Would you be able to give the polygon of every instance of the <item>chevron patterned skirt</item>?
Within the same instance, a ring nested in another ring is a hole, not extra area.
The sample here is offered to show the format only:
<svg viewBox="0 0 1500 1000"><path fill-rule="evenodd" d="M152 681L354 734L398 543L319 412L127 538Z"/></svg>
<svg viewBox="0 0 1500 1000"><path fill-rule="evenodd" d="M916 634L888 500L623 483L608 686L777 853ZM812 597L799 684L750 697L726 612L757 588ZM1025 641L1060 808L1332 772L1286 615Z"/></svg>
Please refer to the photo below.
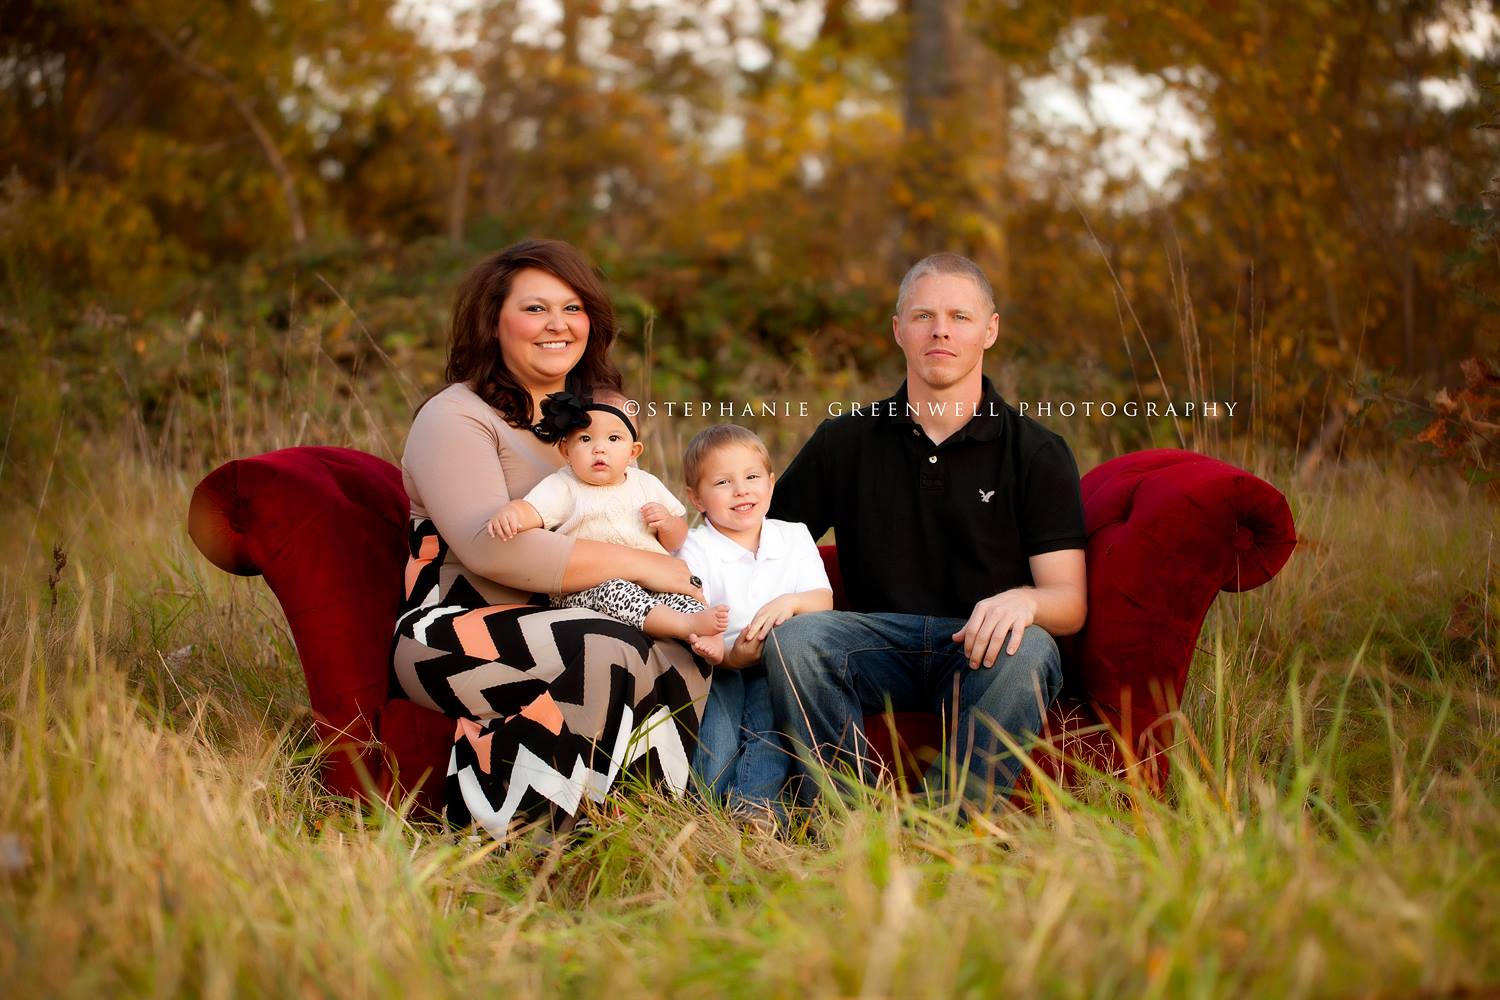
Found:
<svg viewBox="0 0 1500 1000"><path fill-rule="evenodd" d="M405 598L393 646L393 668L398 690L411 700L457 719L447 777L446 806L449 819L461 826L477 823L499 839L517 824L547 817L556 831L570 829L584 800L599 802L622 776L642 776L680 793L687 785L690 759L710 681L710 671L680 643L652 640L641 631L593 611L522 605L487 605L429 519L412 518Z"/></svg>

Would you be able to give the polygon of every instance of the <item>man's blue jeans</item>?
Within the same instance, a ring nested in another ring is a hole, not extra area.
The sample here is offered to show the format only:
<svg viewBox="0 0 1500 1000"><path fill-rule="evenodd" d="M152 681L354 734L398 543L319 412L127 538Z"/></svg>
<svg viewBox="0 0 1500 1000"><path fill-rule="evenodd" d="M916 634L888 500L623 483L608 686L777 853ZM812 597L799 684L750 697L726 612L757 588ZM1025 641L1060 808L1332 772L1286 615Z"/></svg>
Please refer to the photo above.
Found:
<svg viewBox="0 0 1500 1000"><path fill-rule="evenodd" d="M790 773L793 759L777 737L766 672L761 666L739 670L716 669L700 726L698 743L691 766L705 789L729 804L775 805Z"/></svg>
<svg viewBox="0 0 1500 1000"><path fill-rule="evenodd" d="M895 614L866 614L834 611L799 615L774 629L766 643L764 657L778 728L793 740L800 757L811 750L819 762L837 771L846 768L870 781L869 748L864 737L863 716L886 711L932 711L941 714L949 746L927 775L929 789L962 787L965 801L982 807L1011 793L1020 768L996 733L998 727L1023 748L1041 729L1044 714L1062 686L1061 659L1054 639L1039 626L1028 626L1017 654L1001 653L993 667L972 669L953 635L965 625L962 619ZM800 761L799 796L807 801L817 788Z"/></svg>

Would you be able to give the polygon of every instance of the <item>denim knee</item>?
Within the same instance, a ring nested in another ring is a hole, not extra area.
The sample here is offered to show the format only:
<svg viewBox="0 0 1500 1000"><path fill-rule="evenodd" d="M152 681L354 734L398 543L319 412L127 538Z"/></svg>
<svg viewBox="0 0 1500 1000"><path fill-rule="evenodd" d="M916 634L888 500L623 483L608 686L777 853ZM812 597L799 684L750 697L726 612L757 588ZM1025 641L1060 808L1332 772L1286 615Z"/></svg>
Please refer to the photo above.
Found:
<svg viewBox="0 0 1500 1000"><path fill-rule="evenodd" d="M1040 626L1032 625L1025 629L1020 647L1015 654L1002 654L991 669L969 672L969 680L978 682L983 687L969 691L987 691L983 699L1020 697L1024 698L1039 697L1043 709L1053 701L1061 689L1063 676L1060 651L1053 636ZM993 688L1000 683L1001 689Z"/></svg>
<svg viewBox="0 0 1500 1000"><path fill-rule="evenodd" d="M828 647L829 623L822 620L829 616L824 614L815 613L796 616L772 629L765 642L763 659L772 688L784 683L787 677L800 678L812 671L821 671L821 655Z"/></svg>
<svg viewBox="0 0 1500 1000"><path fill-rule="evenodd" d="M1014 658L1022 668L1027 670L1036 678L1043 693L1055 696L1062 684L1062 670L1061 653L1054 637L1038 625L1029 625L1024 632L1021 646Z"/></svg>

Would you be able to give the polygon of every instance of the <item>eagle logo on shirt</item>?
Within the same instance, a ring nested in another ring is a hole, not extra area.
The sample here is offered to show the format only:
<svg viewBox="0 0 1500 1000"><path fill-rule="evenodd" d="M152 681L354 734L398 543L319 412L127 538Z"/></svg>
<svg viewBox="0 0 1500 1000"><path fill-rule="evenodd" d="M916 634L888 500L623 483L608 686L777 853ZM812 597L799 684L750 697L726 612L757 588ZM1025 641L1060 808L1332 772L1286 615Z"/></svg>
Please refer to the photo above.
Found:
<svg viewBox="0 0 1500 1000"><path fill-rule="evenodd" d="M981 502L986 503L990 502L995 493L995 490L986 491L980 488L979 493Z"/></svg>

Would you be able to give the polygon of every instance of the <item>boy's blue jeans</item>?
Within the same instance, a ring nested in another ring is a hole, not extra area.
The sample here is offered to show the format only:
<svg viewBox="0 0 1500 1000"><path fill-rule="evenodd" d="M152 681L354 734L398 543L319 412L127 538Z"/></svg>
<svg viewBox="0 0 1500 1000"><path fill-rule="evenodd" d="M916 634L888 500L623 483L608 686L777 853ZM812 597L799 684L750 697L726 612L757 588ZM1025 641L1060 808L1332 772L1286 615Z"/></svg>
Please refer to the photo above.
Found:
<svg viewBox="0 0 1500 1000"><path fill-rule="evenodd" d="M757 666L741 670L715 669L699 732L699 741L691 764L705 790L733 806L738 804L773 805L780 796L794 760L778 740L765 668Z"/></svg>
<svg viewBox="0 0 1500 1000"><path fill-rule="evenodd" d="M942 717L948 742L944 755L927 774L929 789L961 787L966 802L983 807L1010 794L1020 769L996 733L998 727L1023 747L1041 730L1044 713L1062 687L1061 656L1051 635L1036 625L1026 628L1017 654L1002 653L991 668L970 669L961 646L950 637L965 625L962 619L896 614L866 614L834 611L800 615L775 628L765 643L764 660L778 729L790 738L800 758L810 751L822 764L870 778L869 748L864 738L863 717L887 710L937 712ZM815 790L805 762L799 761L799 797L808 800Z"/></svg>

